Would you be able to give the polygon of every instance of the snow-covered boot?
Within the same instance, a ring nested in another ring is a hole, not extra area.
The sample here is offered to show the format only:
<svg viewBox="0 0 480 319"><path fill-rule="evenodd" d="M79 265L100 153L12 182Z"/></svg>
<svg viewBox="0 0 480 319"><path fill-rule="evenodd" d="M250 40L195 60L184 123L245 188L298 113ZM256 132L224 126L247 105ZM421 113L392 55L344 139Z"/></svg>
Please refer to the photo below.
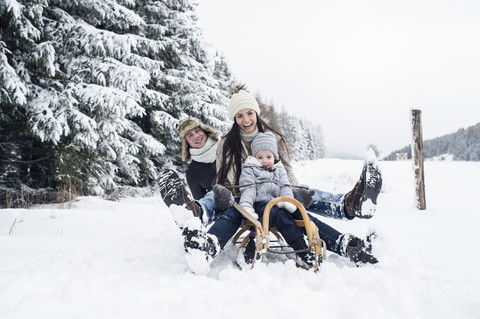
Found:
<svg viewBox="0 0 480 319"><path fill-rule="evenodd" d="M208 273L210 269L210 265L213 260L220 252L220 247L217 237L211 234L205 233L204 229L201 224L199 225L199 220L191 222L184 228L182 234L184 237L184 246L187 253L187 262L190 269L195 273L204 275Z"/></svg>
<svg viewBox="0 0 480 319"><path fill-rule="evenodd" d="M223 186L219 185L220 184L215 184L213 187L213 191L214 195L215 203L216 208L221 211L224 211L233 206L234 202L234 198L232 192Z"/></svg>
<svg viewBox="0 0 480 319"><path fill-rule="evenodd" d="M239 268L243 270L250 270L255 260L255 258L260 259L260 254L256 255L256 244L255 239L256 235L255 232L251 231L249 235L247 235L248 242L244 248L241 248L236 258L236 263Z"/></svg>
<svg viewBox="0 0 480 319"><path fill-rule="evenodd" d="M305 238L300 237L293 241L289 244L296 252L297 256L301 259L297 261L297 265L301 267L307 269L313 268L315 265L315 254L311 251L308 248L307 244L304 239Z"/></svg>
<svg viewBox="0 0 480 319"><path fill-rule="evenodd" d="M184 236L184 246L186 251L189 252L193 249L200 250L205 252L206 256L213 258L219 253L220 249L217 238L213 235L209 234L197 229L190 229L186 226L181 234Z"/></svg>
<svg viewBox="0 0 480 319"><path fill-rule="evenodd" d="M193 200L190 194L186 188L182 180L177 173L173 170L168 169L160 176L159 183L159 188L161 196L167 206L169 207L172 205L182 206L189 210L194 214L192 215L201 219L202 221L203 210L201 205L197 201Z"/></svg>
<svg viewBox="0 0 480 319"><path fill-rule="evenodd" d="M354 217L369 219L375 214L377 202L377 198L381 190L382 184L382 179L380 170L373 151L369 150L369 157L365 162L360 178L352 190L346 194L344 200L345 214L353 218Z"/></svg>
<svg viewBox="0 0 480 319"><path fill-rule="evenodd" d="M253 235L253 237L251 232L251 234L249 234L249 240L245 248L245 250L243 253L245 263L250 265L252 264L255 257L256 249L255 236L254 232Z"/></svg>
<svg viewBox="0 0 480 319"><path fill-rule="evenodd" d="M346 234L341 237L340 242L341 247L340 250L342 255L349 258L352 261L356 263L367 263L374 264L379 262L372 254L371 238L370 235L367 239L367 244L361 239L355 236L348 234Z"/></svg>

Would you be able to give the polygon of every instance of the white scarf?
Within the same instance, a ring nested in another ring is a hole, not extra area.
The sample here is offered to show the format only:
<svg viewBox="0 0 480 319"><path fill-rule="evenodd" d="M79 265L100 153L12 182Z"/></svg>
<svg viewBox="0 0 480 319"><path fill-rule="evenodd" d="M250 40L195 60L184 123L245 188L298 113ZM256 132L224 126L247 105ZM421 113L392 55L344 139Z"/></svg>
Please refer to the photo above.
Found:
<svg viewBox="0 0 480 319"><path fill-rule="evenodd" d="M194 160L198 162L207 163L213 163L216 159L216 153L218 145L218 141L215 140L209 137L208 137L207 141L204 146L204 147L197 149L199 148L190 148L190 153L192 160Z"/></svg>

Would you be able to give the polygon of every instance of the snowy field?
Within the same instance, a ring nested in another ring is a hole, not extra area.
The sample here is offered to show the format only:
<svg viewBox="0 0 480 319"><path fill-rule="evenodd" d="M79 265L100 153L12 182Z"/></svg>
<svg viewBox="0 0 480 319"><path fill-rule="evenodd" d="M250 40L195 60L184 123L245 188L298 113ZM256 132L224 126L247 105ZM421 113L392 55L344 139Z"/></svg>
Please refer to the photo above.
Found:
<svg viewBox="0 0 480 319"><path fill-rule="evenodd" d="M235 250L231 245L215 260L208 276L195 276L187 268L180 232L160 197L132 198L114 202L86 196L71 204L40 206L30 209L5 209L0 211L0 318L46 318L50 319L89 318L283 318L480 318L480 273L478 266L480 243L479 228L480 162L425 162L427 211L419 211L415 208L413 174L410 162L379 162L385 181L376 216L370 220L343 221L323 219L342 232L351 232L362 237L373 228L379 234L374 252L380 261L376 266L368 265L359 268L342 258L329 254L317 273L296 268L293 261L280 258L265 258L250 271L241 271L234 266ZM302 183L333 192L345 192L351 188L359 176L363 162L351 160L323 159L295 163L296 175Z"/></svg>

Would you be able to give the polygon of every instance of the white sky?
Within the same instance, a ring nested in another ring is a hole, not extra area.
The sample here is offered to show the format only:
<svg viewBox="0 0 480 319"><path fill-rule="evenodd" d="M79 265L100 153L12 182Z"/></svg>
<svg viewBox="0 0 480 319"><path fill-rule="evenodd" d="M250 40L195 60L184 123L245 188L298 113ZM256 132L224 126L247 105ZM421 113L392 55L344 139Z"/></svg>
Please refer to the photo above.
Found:
<svg viewBox="0 0 480 319"><path fill-rule="evenodd" d="M207 41L225 56L236 79L246 83L252 93L259 93L266 99L296 115L318 123L322 127L329 156L362 156L367 144L375 144L383 155L409 144L411 139L410 124L410 109L421 108L424 139L434 138L480 122L480 1L454 0L449 1L411 0L390 1L386 0L348 0L344 1L302 0L291 1L279 0L198 0L199 24Z"/></svg>

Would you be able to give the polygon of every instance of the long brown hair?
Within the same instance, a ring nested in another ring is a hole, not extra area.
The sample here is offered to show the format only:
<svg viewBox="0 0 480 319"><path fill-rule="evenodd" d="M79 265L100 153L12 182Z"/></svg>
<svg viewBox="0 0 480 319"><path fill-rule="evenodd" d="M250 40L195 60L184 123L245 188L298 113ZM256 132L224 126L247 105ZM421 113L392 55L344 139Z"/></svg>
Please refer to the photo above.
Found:
<svg viewBox="0 0 480 319"><path fill-rule="evenodd" d="M215 184L229 185L227 177L230 170L233 167L235 171L235 184L237 185L240 177L242 162L242 149L241 130L235 120L232 127L225 137L225 141L223 145L222 155L223 163L216 175L214 182ZM286 145L286 140L285 136L273 128L264 121L256 113L258 132L264 132L269 131L280 137L280 140ZM281 162L285 162L280 154L279 154Z"/></svg>

